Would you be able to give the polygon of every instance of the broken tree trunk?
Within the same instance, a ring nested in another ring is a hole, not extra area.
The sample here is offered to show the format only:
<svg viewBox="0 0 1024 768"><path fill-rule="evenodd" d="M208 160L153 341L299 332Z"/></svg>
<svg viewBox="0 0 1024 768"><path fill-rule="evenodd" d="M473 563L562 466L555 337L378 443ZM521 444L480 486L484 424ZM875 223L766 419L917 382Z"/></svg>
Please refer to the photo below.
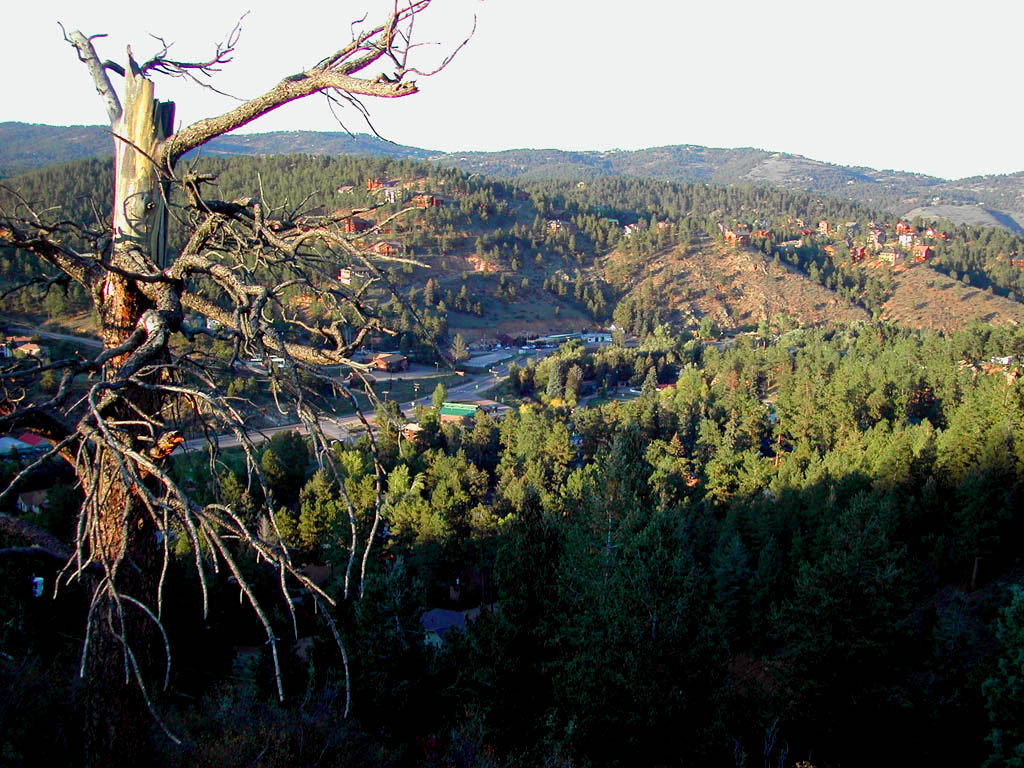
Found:
<svg viewBox="0 0 1024 768"><path fill-rule="evenodd" d="M160 394L127 383L97 417L108 424L107 439L120 447L119 451L100 442L96 450L90 482L85 483L89 553L103 565L104 575L94 578L95 595L83 668L87 692L84 746L88 765L144 765L149 763L154 723L148 712L147 698L162 684L163 649L156 624L134 600L157 614L161 550L155 523L123 466L123 449L144 452L145 427L139 423L138 413L160 413ZM115 192L112 227L113 249L102 288L101 333L105 351L118 348L145 327L143 314L166 303L155 299L154 291L170 291L170 286L146 284L129 275L150 274L166 264L167 206L161 171L153 161L157 147L172 128L173 104L154 101L152 84L131 60L127 73L123 114L115 126ZM128 361L137 369L139 346L108 359L103 370L104 380L115 383ZM166 344L147 335L147 365L167 359ZM141 374L156 379L160 374Z"/></svg>

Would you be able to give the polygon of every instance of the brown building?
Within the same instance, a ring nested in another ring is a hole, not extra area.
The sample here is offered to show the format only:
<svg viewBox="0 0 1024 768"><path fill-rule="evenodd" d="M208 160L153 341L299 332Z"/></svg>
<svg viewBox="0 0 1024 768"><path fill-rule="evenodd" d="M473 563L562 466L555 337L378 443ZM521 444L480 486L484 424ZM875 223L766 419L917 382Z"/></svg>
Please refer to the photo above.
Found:
<svg viewBox="0 0 1024 768"><path fill-rule="evenodd" d="M424 209L432 207L439 207L444 204L442 199L433 195L423 194L418 194L413 199L413 205L418 208Z"/></svg>
<svg viewBox="0 0 1024 768"><path fill-rule="evenodd" d="M408 358L403 355L395 353L380 353L371 361L371 365L376 369L391 372L403 371L408 369Z"/></svg>
<svg viewBox="0 0 1024 768"><path fill-rule="evenodd" d="M350 217L345 219L343 223L343 229L345 233L360 233L369 229L371 225L369 221L355 216Z"/></svg>
<svg viewBox="0 0 1024 768"><path fill-rule="evenodd" d="M401 243L389 241L383 241L375 244L372 248L373 252L382 256L391 256L400 255L403 251L403 247Z"/></svg>

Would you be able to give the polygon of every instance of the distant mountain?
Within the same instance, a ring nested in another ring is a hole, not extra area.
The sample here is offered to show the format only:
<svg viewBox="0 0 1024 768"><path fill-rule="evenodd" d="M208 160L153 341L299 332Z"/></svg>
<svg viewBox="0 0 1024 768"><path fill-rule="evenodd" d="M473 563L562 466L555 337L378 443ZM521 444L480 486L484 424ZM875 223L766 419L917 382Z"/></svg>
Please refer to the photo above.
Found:
<svg viewBox="0 0 1024 768"><path fill-rule="evenodd" d="M98 126L53 126L12 122L1 122L0 127L0 177L12 175L52 164L66 162L86 157L110 154L112 145L109 129Z"/></svg>
<svg viewBox="0 0 1024 768"><path fill-rule="evenodd" d="M502 152L467 152L433 156L432 160L489 176L522 179L585 179L603 176L632 176L671 181L771 187L856 201L901 215L949 219L957 223L1005 227L1024 234L1024 173L970 178L952 181L916 173L835 165L798 156L749 148L720 149L689 145L679 145L631 151L571 152L556 150L510 150Z"/></svg>
<svg viewBox="0 0 1024 768"><path fill-rule="evenodd" d="M492 177L532 180L564 179L583 180L606 176L629 176L672 181L772 187L857 201L901 215L943 218L959 223L1004 227L1024 234L1024 173L975 177L951 181L915 173L835 165L794 155L749 148L727 149L680 145L629 151L577 151L518 149L495 152L466 152L446 153L395 144L373 136L335 132L294 131L224 136L203 148L206 155L300 154L381 156L427 160ZM110 154L111 142L108 130L98 126L62 127L9 122L0 124L0 176L88 156Z"/></svg>
<svg viewBox="0 0 1024 768"><path fill-rule="evenodd" d="M0 176L7 176L52 164L66 162L85 157L111 155L113 144L109 129L101 126L53 126L3 121L0 125ZM385 156L395 158L426 159L437 154L426 150L399 145L367 134L349 134L342 132L282 131L269 133L228 135L216 138L203 147L203 155L256 155L291 154Z"/></svg>

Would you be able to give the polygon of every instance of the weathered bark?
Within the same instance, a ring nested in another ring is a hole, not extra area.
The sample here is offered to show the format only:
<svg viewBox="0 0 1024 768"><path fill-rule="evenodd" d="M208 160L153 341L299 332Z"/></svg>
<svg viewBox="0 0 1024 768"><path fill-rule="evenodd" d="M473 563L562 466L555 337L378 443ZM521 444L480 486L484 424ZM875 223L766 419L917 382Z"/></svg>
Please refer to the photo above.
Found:
<svg viewBox="0 0 1024 768"><path fill-rule="evenodd" d="M107 571L103 580L93 579L98 600L90 617L84 669L87 689L85 738L87 764L108 766L148 764L152 722L140 681L152 691L159 677L161 647L156 626L139 607L120 598L127 596L157 612L160 550L152 517L123 470L123 452L102 445L97 450L91 487L84 489L94 508L88 549ZM154 301L145 295L139 283L123 273L149 274L166 259L166 208L159 170L151 160L170 123L174 105L153 100L153 83L141 75L132 61L126 75L124 108L119 125L115 125L115 195L111 265L121 272L107 272L102 290L101 329L105 350L118 348L135 333L145 312L154 308ZM162 403L153 391L135 388L112 402L102 415L110 421L133 420L127 401L144 413L159 413ZM109 435L119 446L141 452L139 428L113 427ZM140 350L111 356L104 365L104 379L114 381L128 360ZM167 358L166 346L156 345L146 353L152 363Z"/></svg>

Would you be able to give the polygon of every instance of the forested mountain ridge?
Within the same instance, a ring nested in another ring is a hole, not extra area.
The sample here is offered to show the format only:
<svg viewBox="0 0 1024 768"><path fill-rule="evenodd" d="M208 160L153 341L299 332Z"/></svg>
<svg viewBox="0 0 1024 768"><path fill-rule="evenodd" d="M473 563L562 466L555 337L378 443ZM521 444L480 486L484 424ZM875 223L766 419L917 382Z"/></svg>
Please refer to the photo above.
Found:
<svg viewBox="0 0 1024 768"><path fill-rule="evenodd" d="M430 269L392 269L394 280L424 314L435 341L443 341L451 327L470 339L497 334L513 337L616 324L632 333L650 332L661 321L693 330L709 322L723 332L742 330L783 315L800 326L864 318L889 319L907 327L952 330L974 319L1010 325L1024 322L1024 271L1015 255L1024 252L1024 240L1003 229L912 223L852 202L768 188L673 183L633 178L598 177L586 182L502 182L420 161L375 157L282 155L259 157L206 157L199 167L215 176L220 195L229 200L259 186L276 217L289 218L296 206L325 215L351 217L352 229L365 229L410 205L414 211L368 239L367 245L397 250L430 263ZM6 184L37 210L53 210L83 226L100 226L109 214L99 202L111 182L111 160L92 158L40 169L8 180ZM45 309L50 316L74 311L85 300L72 289L67 301L59 291L47 294ZM11 282L36 266L4 253L4 277ZM414 347L415 324L400 305L388 302ZM171 217L171 245L181 244L181 222ZM5 197L5 205L18 207L23 202Z"/></svg>
<svg viewBox="0 0 1024 768"><path fill-rule="evenodd" d="M83 158L112 156L112 140L109 128L102 126L54 126L13 122L0 122L0 177ZM400 145L366 134L350 134L342 132L279 131L259 134L237 134L218 137L202 148L203 155L245 155L290 154L379 156L423 159L437 154L428 150Z"/></svg>
<svg viewBox="0 0 1024 768"><path fill-rule="evenodd" d="M766 186L857 201L899 215L940 217L963 224L1000 226L1021 232L1024 225L1024 172L947 180L922 174L837 165L795 155L750 148L723 149L689 145L677 145L630 151L569 151L546 149L513 149L495 152L442 152L394 144L369 135L334 132L292 131L220 137L203 150L207 154L270 154L361 155L427 159L440 164L497 178L543 180L583 180L606 176L629 176L669 181ZM111 153L109 133L99 126L62 127L9 122L0 123L0 176L88 156L105 156Z"/></svg>

